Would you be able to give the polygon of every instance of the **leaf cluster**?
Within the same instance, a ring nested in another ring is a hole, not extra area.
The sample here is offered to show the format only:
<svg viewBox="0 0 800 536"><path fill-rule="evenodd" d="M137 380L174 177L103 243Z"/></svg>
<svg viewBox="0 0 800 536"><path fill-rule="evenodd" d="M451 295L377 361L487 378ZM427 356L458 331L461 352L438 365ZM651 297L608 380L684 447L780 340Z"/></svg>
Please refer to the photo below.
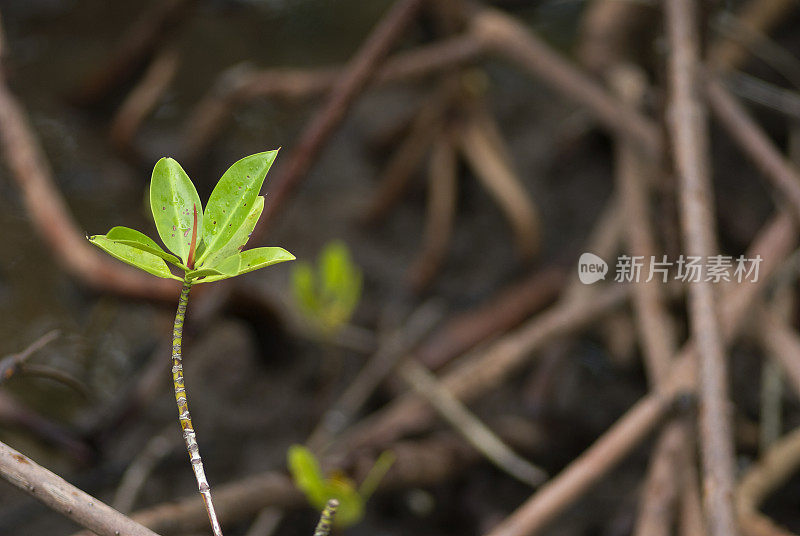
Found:
<svg viewBox="0 0 800 536"><path fill-rule="evenodd" d="M334 333L349 321L360 301L363 282L362 272L353 261L346 245L340 241L334 241L327 244L320 253L316 268L307 262L298 263L292 272L292 287L295 300L304 316L326 334Z"/></svg>
<svg viewBox="0 0 800 536"><path fill-rule="evenodd" d="M338 471L326 478L321 471L319 463L311 451L302 445L293 445L288 449L287 458L289 470L297 487L303 491L312 506L319 510L323 510L329 499L335 499L339 501L335 522L338 527L346 527L356 524L363 518L366 503L394 462L395 456L389 451L383 452L378 458L361 485L357 486L350 478Z"/></svg>
<svg viewBox="0 0 800 536"><path fill-rule="evenodd" d="M248 156L234 163L223 175L215 187L204 210L194 185L178 162L171 158L161 158L156 164L152 174L149 193L150 206L158 234L167 251L142 232L125 227L114 227L104 235L96 235L89 238L91 242L119 260L159 277L195 283L207 283L232 277L295 258L290 252L278 247L260 247L242 251L264 209L264 197L258 195L278 151L269 151ZM168 263L183 271L183 277L176 276L170 269Z"/></svg>

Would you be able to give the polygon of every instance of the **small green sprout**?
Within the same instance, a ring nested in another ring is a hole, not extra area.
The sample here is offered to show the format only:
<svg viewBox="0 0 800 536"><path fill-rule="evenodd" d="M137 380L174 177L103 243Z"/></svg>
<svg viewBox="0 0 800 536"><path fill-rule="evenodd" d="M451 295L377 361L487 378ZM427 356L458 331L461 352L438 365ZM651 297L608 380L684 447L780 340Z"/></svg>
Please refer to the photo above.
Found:
<svg viewBox="0 0 800 536"><path fill-rule="evenodd" d="M301 445L292 445L289 449L287 455L288 466L297 487L304 492L310 504L318 510L323 510L330 499L339 501L334 525L341 527L353 526L363 518L366 503L394 462L395 458L394 454L388 451L382 453L378 458L360 486L356 486L354 482L341 472L337 471L327 478L323 476L319 463L310 450Z"/></svg>
<svg viewBox="0 0 800 536"><path fill-rule="evenodd" d="M172 375L180 423L190 460L207 512L214 536L223 536L213 505L210 488L204 470L189 410L182 365L182 334L190 289L193 284L222 280L296 258L280 247L261 247L242 251L254 229L264 207L264 198L258 195L278 151L269 151L245 157L232 165L223 175L212 192L204 212L195 187L183 169L173 158L162 158L156 163L151 179L149 195L151 209L158 234L169 252L161 248L155 241L139 231L124 227L114 227L105 235L91 236L90 241L117 259L159 277L183 281L173 328L172 361ZM183 271L182 278L173 274L167 262Z"/></svg>
<svg viewBox="0 0 800 536"><path fill-rule="evenodd" d="M150 187L150 204L157 231L169 253L143 233L126 227L114 227L105 235L91 236L90 241L116 258L159 277L195 283L205 283L226 279L294 258L289 252L277 247L261 247L242 251L264 208L264 198L258 195L266 175L278 152L270 151L249 156L237 161L225 172L213 191L204 212L195 187L178 162L170 158L163 158L158 161L153 171ZM167 262L183 271L183 277L179 277L170 272Z"/></svg>
<svg viewBox="0 0 800 536"><path fill-rule="evenodd" d="M352 261L348 248L343 242L334 241L327 244L320 254L316 270L308 263L297 263L292 272L292 287L295 299L304 317L324 335L331 336L348 323L360 300L363 280L361 271Z"/></svg>

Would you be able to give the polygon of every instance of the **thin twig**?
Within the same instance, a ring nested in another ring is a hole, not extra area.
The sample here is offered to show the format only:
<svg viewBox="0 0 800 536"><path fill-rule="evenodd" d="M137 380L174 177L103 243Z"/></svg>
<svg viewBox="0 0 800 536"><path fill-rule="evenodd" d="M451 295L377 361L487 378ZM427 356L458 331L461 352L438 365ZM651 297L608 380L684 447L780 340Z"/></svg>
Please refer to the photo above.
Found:
<svg viewBox="0 0 800 536"><path fill-rule="evenodd" d="M612 131L629 138L638 147L651 155L659 156L662 145L661 133L655 122L631 109L612 96L590 76L571 64L534 35L517 20L497 10L489 9L480 9L473 14L471 20L471 31L494 52L509 59L555 88L568 97L583 105L603 124Z"/></svg>
<svg viewBox="0 0 800 536"><path fill-rule="evenodd" d="M669 126L674 154L674 161L679 183L682 230L686 254L707 259L718 252L714 219L713 194L710 174L708 125L700 94L702 81L700 76L699 39L697 33L694 0L667 0L665 7L668 33L671 49L669 66L671 101ZM704 497L708 527L712 536L734 536L738 533L733 501L735 462L727 382L728 378L723 341L717 313L714 286L703 274L703 280L689 286L689 316L692 335L697 344L700 366L700 428L703 469Z"/></svg>
<svg viewBox="0 0 800 536"><path fill-rule="evenodd" d="M773 312L765 310L761 312L757 332L760 336L761 342L767 350L770 356L781 366L788 382L797 397L800 397L800 361L797 357L800 353L800 335Z"/></svg>
<svg viewBox="0 0 800 536"><path fill-rule="evenodd" d="M113 507L122 512L128 512L132 510L144 484L152 473L158 463L176 447L173 426L168 428L150 439L128 466L121 478L112 502Z"/></svg>
<svg viewBox="0 0 800 536"><path fill-rule="evenodd" d="M406 137L392 155L379 180L379 185L365 209L363 218L366 223L374 223L382 220L399 201L406 190L418 167L428 153L433 142L441 133L444 127L444 117L450 94L441 90L421 106Z"/></svg>
<svg viewBox="0 0 800 536"><path fill-rule="evenodd" d="M14 375L17 371L19 366L23 364L34 354L61 335L59 330L52 330L39 337L25 349L18 353L7 356L0 360L0 384Z"/></svg>
<svg viewBox="0 0 800 536"><path fill-rule="evenodd" d="M444 261L452 232L456 211L458 172L456 154L451 132L447 131L440 134L434 142L428 168L427 180L428 184L426 217L421 250L409 270L409 279L414 290L419 293L426 288L435 277Z"/></svg>
<svg viewBox="0 0 800 536"><path fill-rule="evenodd" d="M456 358L485 341L507 332L517 326L532 315L552 303L564 285L566 277L564 270L554 267L546 267L534 271L531 275L521 281L510 284L484 304L456 315L450 319L414 352L415 359L431 370L437 370Z"/></svg>
<svg viewBox="0 0 800 536"><path fill-rule="evenodd" d="M659 260L649 206L648 176L655 172L652 166L625 138L618 137L617 148L617 183L621 198L626 241L631 256L639 256L645 259ZM634 286L633 296L634 316L651 385L656 386L667 376L676 347L676 338L673 322L667 312L666 299L662 291L664 283L654 276L653 279ZM636 108L640 107L646 87L646 80L642 72L631 66L619 66L612 74L612 82L623 101Z"/></svg>
<svg viewBox="0 0 800 536"><path fill-rule="evenodd" d="M748 56L747 45L756 35L769 33L770 28L780 22L788 11L796 6L795 0L751 0L744 4L736 17L739 26L747 28L748 32L744 34L740 31L736 33L737 43L726 36L713 43L708 52L709 63L717 70L730 70L739 68Z"/></svg>
<svg viewBox="0 0 800 536"><path fill-rule="evenodd" d="M428 301L413 312L403 326L390 335L370 359L336 402L325 412L316 428L306 443L312 450L321 450L352 421L369 397L380 384L392 371L403 356L423 339L440 321L442 316L441 305L435 301Z"/></svg>
<svg viewBox="0 0 800 536"><path fill-rule="evenodd" d="M384 17L372 31L355 56L348 64L332 89L326 102L307 127L292 152L285 167L281 168L278 175L272 179L269 195L271 200L267 205L254 231L253 243L257 241L276 214L279 208L286 205L285 200L309 171L328 139L344 118L351 105L366 85L393 44L397 40L424 2L420 0L397 0Z"/></svg>
<svg viewBox="0 0 800 536"><path fill-rule="evenodd" d="M134 521L70 484L57 475L40 466L30 459L0 441L0 477L19 489L29 494L52 509L100 536L118 536L122 534L133 536L157 536L154 532Z"/></svg>
<svg viewBox="0 0 800 536"><path fill-rule="evenodd" d="M141 124L154 109L165 92L169 87L177 71L180 55L179 50L174 46L168 46L153 59L143 77L128 95L114 116L110 130L110 137L117 149L123 152L130 152L132 141Z"/></svg>
<svg viewBox="0 0 800 536"><path fill-rule="evenodd" d="M271 536L275 531L283 518L283 512L279 509L270 506L261 510L256 517L245 536Z"/></svg>
<svg viewBox="0 0 800 536"><path fill-rule="evenodd" d="M437 411L448 422L475 448L488 458L491 462L511 476L535 488L542 484L547 478L547 474L540 468L535 466L520 456L504 443L441 384L429 370L413 360L407 360L398 369L399 374L416 392L424 397Z"/></svg>
<svg viewBox="0 0 800 536"><path fill-rule="evenodd" d="M800 174L795 166L784 157L764 132L737 101L713 75L709 75L706 86L708 96L707 100L712 110L733 139L740 147L743 153L749 156L788 203L788 207L800 222Z"/></svg>
<svg viewBox="0 0 800 536"><path fill-rule="evenodd" d="M685 424L676 419L665 427L658 439L652 457L641 501L634 534L641 536L668 536L674 516L676 499L681 482L680 471L684 457L681 450L687 448ZM652 226L649 205L648 177L655 171L629 141L619 137L616 145L617 159L617 182L621 197L624 215L626 240L631 256L638 256L655 262L657 255L655 235ZM667 311L666 298L663 294L663 282L654 279L634 285L633 298L636 326L652 388L657 388L666 380L676 348L676 339L673 321ZM641 106L646 88L645 74L633 66L619 65L610 73L611 83L623 101L636 108Z"/></svg>
<svg viewBox="0 0 800 536"><path fill-rule="evenodd" d="M550 342L584 327L601 315L618 306L627 296L629 288L616 285L595 294L585 302L572 302L552 307L536 316L521 327L495 342L481 352L464 356L442 379L443 385L454 395L463 401L469 400L494 388L531 358L533 352ZM423 429L432 421L434 414L425 401L418 396L411 395L402 397L355 426L343 437L341 448L354 448L363 445L386 444L406 434Z"/></svg>
<svg viewBox="0 0 800 536"><path fill-rule="evenodd" d="M675 509L681 482L680 474L676 474L676 468L681 467L681 450L686 441L687 432L685 424L675 419L664 428L653 452L646 482L639 508L637 521L633 534L644 536L669 536L675 515Z"/></svg>
<svg viewBox="0 0 800 536"><path fill-rule="evenodd" d="M469 164L475 175L499 205L513 229L517 251L520 257L530 260L538 251L541 240L541 227L539 213L520 179L504 156L505 150L496 144L475 114L471 114L458 128L458 140L462 155Z"/></svg>
<svg viewBox="0 0 800 536"><path fill-rule="evenodd" d="M256 70L245 64L238 64L223 72L209 92L192 111L184 129L183 142L187 160L195 160L223 130L226 123L234 114L236 108L258 98L274 98L288 100L309 98L326 92L335 85L343 68L339 66L307 70L287 69ZM436 71L474 61L483 53L483 45L470 34L439 41L390 56L379 69L371 83L375 86L418 79Z"/></svg>

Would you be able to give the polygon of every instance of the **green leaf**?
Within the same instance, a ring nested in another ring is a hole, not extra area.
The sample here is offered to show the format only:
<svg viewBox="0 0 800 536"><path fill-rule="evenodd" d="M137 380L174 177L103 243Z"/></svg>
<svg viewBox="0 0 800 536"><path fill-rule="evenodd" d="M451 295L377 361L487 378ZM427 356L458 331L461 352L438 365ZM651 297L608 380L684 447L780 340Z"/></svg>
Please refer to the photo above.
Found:
<svg viewBox="0 0 800 536"><path fill-rule="evenodd" d="M342 325L348 322L360 300L362 285L362 276L360 270L352 261L347 246L338 240L327 245L321 253L319 264L320 298L326 319L326 323L332 328Z"/></svg>
<svg viewBox="0 0 800 536"><path fill-rule="evenodd" d="M359 487L358 492L363 501L367 501L373 494L384 477L396 460L395 454L390 451L384 451L378 458Z"/></svg>
<svg viewBox="0 0 800 536"><path fill-rule="evenodd" d="M210 275L202 279L197 281L197 283L207 283L221 280L246 273L279 263L293 260L296 258L292 254L280 247L262 247L244 251L234 255L225 260L222 264L232 263L234 258L240 262L237 273L229 275ZM214 267L216 268L221 271L219 267Z"/></svg>
<svg viewBox="0 0 800 536"><path fill-rule="evenodd" d="M198 220L198 240L203 237L199 230L203 228L203 215L201 202L194 186L189 178L178 162L171 158L162 158L155 164L150 185L150 203L157 230L162 240L169 250L179 256L185 265L188 259L192 235L194 212L196 207Z"/></svg>
<svg viewBox="0 0 800 536"><path fill-rule="evenodd" d="M319 314L320 307L315 289L314 273L311 265L306 262L298 262L292 271L292 288L295 299L304 315L311 318L316 318Z"/></svg>
<svg viewBox="0 0 800 536"><path fill-rule="evenodd" d="M326 500L332 498L337 499L339 503L336 516L334 520L334 524L339 527L347 527L358 523L364 517L365 500L359 493L350 479L333 477L325 481L325 492Z"/></svg>
<svg viewBox="0 0 800 536"><path fill-rule="evenodd" d="M135 247L113 241L102 235L95 235L88 240L114 257L126 263L136 267L158 277L175 279L181 281L182 279L172 274L164 260L157 256Z"/></svg>
<svg viewBox="0 0 800 536"><path fill-rule="evenodd" d="M211 253L203 263L203 266L213 266L218 263L241 251L248 241L253 230L260 217L264 207L264 196L257 196L254 202L251 210L244 221L230 239L219 249L215 252Z"/></svg>
<svg viewBox="0 0 800 536"><path fill-rule="evenodd" d="M105 235L108 239L118 243L127 245L153 254L187 271L187 267L183 264L179 258L166 252L152 239L146 235L136 230L121 226L114 227Z"/></svg>
<svg viewBox="0 0 800 536"><path fill-rule="evenodd" d="M235 254L212 267L203 267L199 269L191 271L186 274L187 278L194 279L201 277L218 276L220 280L238 275L241 261L241 257L239 254ZM206 279L197 282L208 282Z"/></svg>
<svg viewBox="0 0 800 536"><path fill-rule="evenodd" d="M287 461L290 472L297 487L301 489L315 506L320 507L320 504L324 505L328 498L326 495L326 485L318 463L313 454L305 447L301 445L293 445L289 447L287 454Z"/></svg>
<svg viewBox="0 0 800 536"><path fill-rule="evenodd" d="M265 177L276 157L278 151L268 151L246 157L234 163L223 175L210 196L204 217L203 234L206 244L206 249L200 261L223 248L233 237L250 213L256 198L263 184Z"/></svg>
<svg viewBox="0 0 800 536"><path fill-rule="evenodd" d="M239 275L279 263L289 261L295 260L295 256L282 248L278 247L260 247L244 251L239 254L241 257L241 264L239 270Z"/></svg>

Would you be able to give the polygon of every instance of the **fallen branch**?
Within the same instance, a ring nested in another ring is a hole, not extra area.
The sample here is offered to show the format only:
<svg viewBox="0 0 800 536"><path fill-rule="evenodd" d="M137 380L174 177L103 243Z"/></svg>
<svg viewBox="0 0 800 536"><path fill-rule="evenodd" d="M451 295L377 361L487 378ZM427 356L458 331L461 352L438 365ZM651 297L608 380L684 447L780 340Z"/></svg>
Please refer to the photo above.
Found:
<svg viewBox="0 0 800 536"><path fill-rule="evenodd" d="M449 422L470 444L504 472L534 488L542 484L547 478L547 474L540 468L533 465L516 453L501 440L442 385L430 371L412 359L401 364L398 371L400 375L412 389L427 400L445 420Z"/></svg>
<svg viewBox="0 0 800 536"><path fill-rule="evenodd" d="M123 534L133 536L158 536L154 532L134 521L70 484L57 475L40 466L28 458L3 443L0 443L0 477L19 489L29 494L49 507L75 522L89 529L99 536L119 536Z"/></svg>

